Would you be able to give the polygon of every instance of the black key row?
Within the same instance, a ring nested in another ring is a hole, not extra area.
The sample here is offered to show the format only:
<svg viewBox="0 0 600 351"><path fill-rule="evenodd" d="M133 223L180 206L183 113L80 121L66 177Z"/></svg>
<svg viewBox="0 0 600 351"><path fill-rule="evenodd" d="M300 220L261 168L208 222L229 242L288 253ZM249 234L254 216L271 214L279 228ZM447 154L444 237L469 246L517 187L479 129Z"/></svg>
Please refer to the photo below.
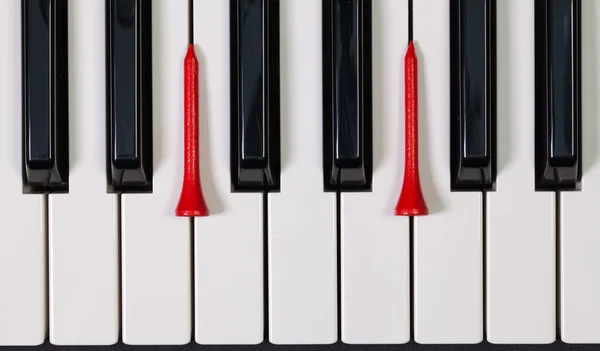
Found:
<svg viewBox="0 0 600 351"><path fill-rule="evenodd" d="M152 192L152 49L151 0L106 0L106 20L107 144L107 186L109 192ZM68 53L67 0L44 0L36 1L22 0L23 80L23 171L24 193L67 192L69 175L68 114Z"/></svg>
<svg viewBox="0 0 600 351"><path fill-rule="evenodd" d="M231 191L280 191L279 28L279 0L230 0L231 90ZM371 0L323 0L323 185L325 191L370 191L372 180L372 153ZM496 177L496 118L496 81L496 0L450 0L450 187L453 191L494 190ZM150 0L106 0L107 192L152 192L152 25ZM22 0L23 75L23 180L25 193L68 192L69 171L68 122L68 55L67 0ZM535 182L537 190L578 190L581 177L581 114L580 109L581 47L580 0L535 0L535 73L536 105Z"/></svg>

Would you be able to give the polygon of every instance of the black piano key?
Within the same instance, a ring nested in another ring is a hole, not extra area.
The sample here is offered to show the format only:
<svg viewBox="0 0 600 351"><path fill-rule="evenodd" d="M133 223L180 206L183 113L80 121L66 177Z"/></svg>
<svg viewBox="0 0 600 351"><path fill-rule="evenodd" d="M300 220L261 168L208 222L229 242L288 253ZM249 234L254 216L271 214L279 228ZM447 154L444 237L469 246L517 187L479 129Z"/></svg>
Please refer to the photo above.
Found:
<svg viewBox="0 0 600 351"><path fill-rule="evenodd" d="M230 0L231 72L231 182L233 191L279 191L280 185L279 90L279 0Z"/></svg>
<svg viewBox="0 0 600 351"><path fill-rule="evenodd" d="M28 193L68 192L69 164L68 125L68 33L67 0L22 0L22 20L23 116L23 192Z"/></svg>
<svg viewBox="0 0 600 351"><path fill-rule="evenodd" d="M333 92L334 96L333 120L335 133L334 140L334 147L335 163L342 167L355 167L361 163L360 132L358 113L358 85L359 81L358 56L358 44L355 39L358 35L358 5L348 1L341 1L334 5L333 28L333 43L334 47L333 54L334 69L333 74L334 88Z"/></svg>
<svg viewBox="0 0 600 351"><path fill-rule="evenodd" d="M242 93L241 128L241 162L243 168L262 168L266 166L265 127L262 78L263 72L262 68L263 64L262 55L263 48L262 31L262 5L260 0L246 0L241 3L241 13L244 19L240 23L240 64Z"/></svg>
<svg viewBox="0 0 600 351"><path fill-rule="evenodd" d="M151 0L107 0L107 49L107 156L108 192L152 192L152 97Z"/></svg>
<svg viewBox="0 0 600 351"><path fill-rule="evenodd" d="M535 70L536 141L535 178L537 190L575 190L579 188L581 177L581 94L581 46L581 7L580 0L535 0Z"/></svg>
<svg viewBox="0 0 600 351"><path fill-rule="evenodd" d="M323 144L324 187L326 191L367 191L371 189L372 177L372 103L371 52L371 0L324 0L323 5L323 89L324 105Z"/></svg>
<svg viewBox="0 0 600 351"><path fill-rule="evenodd" d="M496 62L495 47L496 43L495 24L496 0L458 0L450 2L450 62L451 79L450 92L451 124L450 145L451 189L455 191L478 190L493 190L496 174Z"/></svg>

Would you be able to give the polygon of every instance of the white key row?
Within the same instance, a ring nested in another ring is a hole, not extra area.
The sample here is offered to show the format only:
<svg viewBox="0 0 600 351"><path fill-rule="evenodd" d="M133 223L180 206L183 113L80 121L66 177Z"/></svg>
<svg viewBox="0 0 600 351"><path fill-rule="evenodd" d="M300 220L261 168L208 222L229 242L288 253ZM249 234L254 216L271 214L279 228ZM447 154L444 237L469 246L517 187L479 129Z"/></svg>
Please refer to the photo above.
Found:
<svg viewBox="0 0 600 351"><path fill-rule="evenodd" d="M153 0L154 193L116 196L105 192L105 95L104 0L69 1L70 147L71 169L69 194L23 195L20 162L21 69L20 0L0 1L0 21L6 25L0 33L0 278L0 345L33 345L42 343L48 335L52 344L114 344L121 334L126 344L186 344L193 336L199 344L255 344L263 341L267 324L269 341L276 344L327 344L337 341L339 327L344 343L405 343L413 336L418 343L477 343L486 338L493 343L549 343L555 340L557 316L563 342L600 343L600 240L595 227L595 203L600 196L598 150L600 105L596 90L600 82L600 40L595 23L600 20L600 2L582 0L583 128L583 191L561 193L560 219L555 218L555 193L533 192L534 152L534 0L506 0L497 2L498 140L498 188L489 194L450 192L448 156L449 134L449 2L422 0L413 2L414 38L419 59L421 180L431 215L414 219L413 263L410 259L409 220L392 214L400 188L403 163L403 58L408 38L408 0L373 0L373 39L374 159L373 192L341 194L341 241L337 243L336 195L322 192L321 0L281 0L281 192L267 194L231 193L229 167L229 6L228 1L194 0L194 36L200 68L201 168L204 193L212 215L193 222L173 216L182 176L182 63L187 44L188 0ZM337 244L341 249L341 326L337 321ZM264 276L263 239L268 243L268 273ZM267 238L263 238L263 211L267 210Z"/></svg>

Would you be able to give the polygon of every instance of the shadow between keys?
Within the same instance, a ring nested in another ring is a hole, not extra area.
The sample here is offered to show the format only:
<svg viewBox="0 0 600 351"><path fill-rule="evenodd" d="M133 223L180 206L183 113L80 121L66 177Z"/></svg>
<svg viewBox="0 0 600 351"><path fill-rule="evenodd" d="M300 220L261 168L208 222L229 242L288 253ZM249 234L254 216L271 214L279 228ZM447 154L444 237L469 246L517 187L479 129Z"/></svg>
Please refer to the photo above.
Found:
<svg viewBox="0 0 600 351"><path fill-rule="evenodd" d="M427 105L428 97L426 93L425 68L426 57L422 53L418 41L414 41L415 49L418 61L418 110L419 162L419 169L421 185L425 200L429 209L429 214L435 214L443 211L445 207L441 197L432 176L431 163L431 152L429 136L429 118ZM447 146L449 150L449 131L450 119L447 115L446 122L436 128L444 128L444 132L447 133L446 141L448 141ZM448 166L445 171L449 173L449 161L443 164ZM442 186L450 187L450 181ZM402 89L402 94L404 97L404 89ZM449 152L447 156L449 160Z"/></svg>
<svg viewBox="0 0 600 351"><path fill-rule="evenodd" d="M200 139L199 143L200 151L200 162L201 184L204 196L208 206L211 215L215 215L224 212L224 206L219 196L212 171L214 163L211 151L211 136L209 131L210 119L211 119L209 106L208 89L206 78L208 70L206 59L201 50L195 45L195 51L199 66L199 119ZM229 119L229 115L218 116L215 118L225 118ZM223 140L228 140L229 132L228 130L224 132L228 137Z"/></svg>
<svg viewBox="0 0 600 351"><path fill-rule="evenodd" d="M598 159L598 149L599 145L598 140L598 116L600 116L600 100L597 95L599 82L598 65L600 58L598 54L598 42L596 38L599 28L594 14L599 13L600 2L596 1L589 1L582 4L581 24L582 34L581 49L582 53L581 68L582 75L581 80L581 90L582 102L581 106L582 120L582 172L584 176L594 165Z"/></svg>

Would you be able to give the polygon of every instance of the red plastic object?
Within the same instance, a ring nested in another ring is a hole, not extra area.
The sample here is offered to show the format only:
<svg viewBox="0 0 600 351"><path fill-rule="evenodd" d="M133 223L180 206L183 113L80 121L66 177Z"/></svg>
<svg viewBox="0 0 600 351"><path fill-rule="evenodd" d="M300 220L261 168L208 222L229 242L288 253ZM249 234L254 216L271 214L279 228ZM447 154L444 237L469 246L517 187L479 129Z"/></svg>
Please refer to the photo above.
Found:
<svg viewBox="0 0 600 351"><path fill-rule="evenodd" d="M190 43L184 62L184 173L182 190L178 204L175 212L177 216L185 216L189 217L208 216L209 210L204 198L200 182L199 161L199 150L198 105L198 62L195 54L193 45Z"/></svg>
<svg viewBox="0 0 600 351"><path fill-rule="evenodd" d="M395 216L416 216L427 215L429 212L422 193L420 183L418 159L418 64L412 40L409 44L405 57L405 158L404 179L402 189L397 203L395 209Z"/></svg>

